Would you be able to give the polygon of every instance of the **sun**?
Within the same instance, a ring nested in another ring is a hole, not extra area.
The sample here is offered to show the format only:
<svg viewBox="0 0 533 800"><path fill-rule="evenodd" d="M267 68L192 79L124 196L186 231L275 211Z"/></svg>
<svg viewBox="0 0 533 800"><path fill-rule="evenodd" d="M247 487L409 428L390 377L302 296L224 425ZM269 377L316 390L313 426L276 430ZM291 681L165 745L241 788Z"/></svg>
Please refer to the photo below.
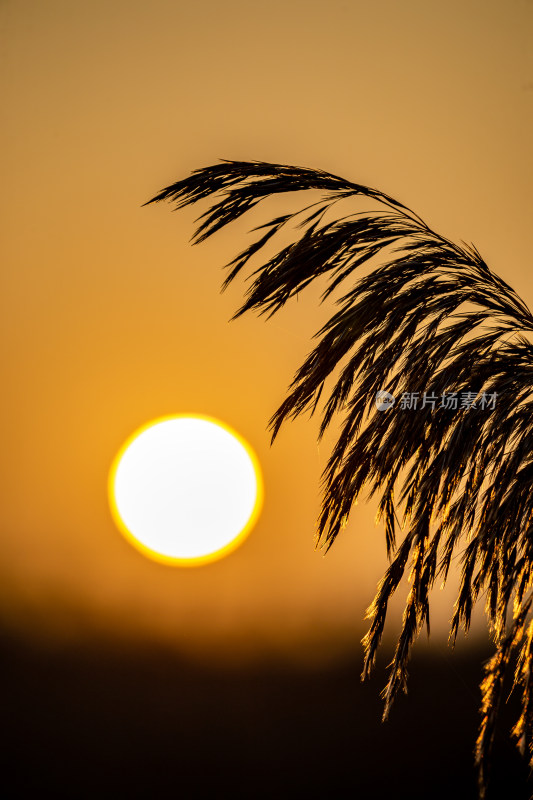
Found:
<svg viewBox="0 0 533 800"><path fill-rule="evenodd" d="M258 459L248 443L228 425L211 417L195 414L181 414L156 419L136 430L124 444L113 461L109 477L109 499L113 518L126 539L146 556L165 563L181 566L195 566L222 558L240 545L255 524L261 509L263 497L263 484Z"/></svg>

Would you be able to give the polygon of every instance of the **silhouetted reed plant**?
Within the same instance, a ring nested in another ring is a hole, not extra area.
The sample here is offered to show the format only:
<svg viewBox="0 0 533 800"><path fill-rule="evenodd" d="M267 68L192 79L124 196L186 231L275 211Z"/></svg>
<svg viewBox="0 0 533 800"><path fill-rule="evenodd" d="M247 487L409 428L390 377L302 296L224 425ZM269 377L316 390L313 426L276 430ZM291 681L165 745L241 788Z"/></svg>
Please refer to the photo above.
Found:
<svg viewBox="0 0 533 800"><path fill-rule="evenodd" d="M452 242L430 229L418 215L386 194L321 171L266 163L228 161L198 170L160 192L149 203L169 200L178 208L209 198L212 206L199 218L194 243L201 242L273 194L317 189L319 200L295 213L286 213L254 229L256 239L228 265L224 288L282 231L291 230L290 244L279 248L252 271L245 301L235 316L251 310L270 316L319 276L327 276L324 300L342 285L335 312L315 336L317 344L295 375L287 397L270 421L273 440L284 421L316 410L328 378L333 377L333 389L322 398L320 438L336 413L342 418L340 433L323 475L323 502L318 524L318 541L328 550L346 523L350 510L365 485L379 497L379 518L383 519L390 563L368 612L370 627L365 640L364 680L372 669L383 633L388 603L410 565L410 586L397 645L384 694L386 719L398 691L406 688L408 660L412 644L425 624L429 632L429 594L436 580L446 582L453 556L461 555L462 577L451 623L450 639L455 642L459 627L468 632L473 609L481 594L486 596L486 613L496 649L482 680L482 714L476 752L481 797L485 794L487 766L506 670L515 663L514 685L521 693L521 715L512 731L521 752L533 756L533 698L531 675L533 624L529 619L533 567L533 426L532 422L533 346L524 333L533 331L533 315L509 285L490 270L474 246ZM376 208L328 221L328 213L337 201L358 197ZM387 410L378 410L373 398L384 389L397 399ZM470 400L445 408L443 399L449 396ZM406 399L418 393L417 408L409 408ZM424 402L424 391L438 399L433 405Z"/></svg>

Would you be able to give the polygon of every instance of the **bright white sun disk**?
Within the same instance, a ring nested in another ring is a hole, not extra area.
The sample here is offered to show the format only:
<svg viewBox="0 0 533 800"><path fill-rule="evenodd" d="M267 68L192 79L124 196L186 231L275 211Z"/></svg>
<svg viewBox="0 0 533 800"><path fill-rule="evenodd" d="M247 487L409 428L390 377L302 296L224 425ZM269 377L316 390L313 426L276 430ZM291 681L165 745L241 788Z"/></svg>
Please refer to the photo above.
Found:
<svg viewBox="0 0 533 800"><path fill-rule="evenodd" d="M234 431L223 423L208 417L181 415L157 420L144 426L127 441L115 459L110 476L110 502L115 520L129 541L145 554L160 561L186 565L202 563L220 558L241 543L258 517L262 500L262 482L258 461L250 446Z"/></svg>

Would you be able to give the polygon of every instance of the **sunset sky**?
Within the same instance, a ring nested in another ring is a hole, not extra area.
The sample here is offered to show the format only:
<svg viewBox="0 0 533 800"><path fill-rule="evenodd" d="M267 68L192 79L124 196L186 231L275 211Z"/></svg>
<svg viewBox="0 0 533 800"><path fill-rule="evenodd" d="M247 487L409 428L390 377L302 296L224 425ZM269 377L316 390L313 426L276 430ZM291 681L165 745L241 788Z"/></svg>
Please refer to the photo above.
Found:
<svg viewBox="0 0 533 800"><path fill-rule="evenodd" d="M433 228L453 240L473 242L489 264L533 308L531 237L533 169L533 3L527 0L361 3L347 0L244 3L141 1L4 0L0 5L2 48L2 121L0 139L4 158L2 204L2 556L0 560L0 624L26 637L71 640L99 635L163 641L187 653L230 658L254 658L273 653L286 659L327 660L357 649L366 628L363 616L386 565L384 533L374 522L376 503L360 501L345 532L325 558L313 546L320 501L319 483L335 431L317 448L315 419L288 425L271 449L266 425L331 308L319 308L314 288L269 322L249 316L229 322L246 288L241 280L221 296L222 267L242 249L251 222L246 219L196 248L190 245L194 219L206 206L173 213L164 205L141 207L161 188L218 159L261 160L320 168L384 191L417 211ZM262 515L248 539L225 559L190 570L147 560L122 537L111 518L106 489L111 462L128 435L153 418L186 412L218 417L244 436L258 455L264 475L265 497ZM435 642L445 641L453 591L435 597ZM267 207L253 219L267 221Z"/></svg>

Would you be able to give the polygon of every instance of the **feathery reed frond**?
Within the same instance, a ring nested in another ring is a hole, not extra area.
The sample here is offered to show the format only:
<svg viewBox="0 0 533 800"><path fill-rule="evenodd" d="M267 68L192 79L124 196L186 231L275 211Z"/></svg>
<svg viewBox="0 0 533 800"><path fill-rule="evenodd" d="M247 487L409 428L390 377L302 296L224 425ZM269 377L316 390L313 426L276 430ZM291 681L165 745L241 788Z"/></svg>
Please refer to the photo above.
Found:
<svg viewBox="0 0 533 800"><path fill-rule="evenodd" d="M467 632L478 597L486 593L486 612L497 649L482 685L482 719L476 754L482 794L485 786L486 765L503 678L513 651L520 650L515 682L522 687L522 714L513 731L522 751L533 756L532 626L527 627L533 571L533 346L526 334L533 332L533 315L510 286L490 270L474 246L454 243L433 231L416 213L384 193L321 171L260 162L227 161L198 170L163 190L149 202L172 201L179 208L209 198L211 206L200 218L194 241L200 243L271 195L304 190L320 191L322 199L300 211L278 217L258 228L259 237L229 264L225 288L282 229L297 225L293 243L280 249L253 272L245 301L235 316L253 310L270 316L319 276L327 276L326 300L341 284L346 287L331 318L314 336L319 341L296 373L287 397L270 421L273 440L283 423L307 411L314 413L330 376L336 375L334 386L323 404L319 437L338 413L344 421L323 475L323 502L316 535L327 551L336 539L363 487L379 495L379 513L384 522L390 563L368 613L370 628L364 640L365 656L363 679L370 673L383 632L389 602L411 562L410 591L385 693L385 719L400 688L405 690L410 649L422 627L429 624L429 595L436 579L446 580L454 556L461 553L462 579L450 629L453 642L461 626ZM327 214L337 201L363 197L377 208L327 222ZM384 389L397 400L383 411L374 400ZM512 602L515 617L508 632L507 616ZM371 270L361 278L357 270L364 265Z"/></svg>

